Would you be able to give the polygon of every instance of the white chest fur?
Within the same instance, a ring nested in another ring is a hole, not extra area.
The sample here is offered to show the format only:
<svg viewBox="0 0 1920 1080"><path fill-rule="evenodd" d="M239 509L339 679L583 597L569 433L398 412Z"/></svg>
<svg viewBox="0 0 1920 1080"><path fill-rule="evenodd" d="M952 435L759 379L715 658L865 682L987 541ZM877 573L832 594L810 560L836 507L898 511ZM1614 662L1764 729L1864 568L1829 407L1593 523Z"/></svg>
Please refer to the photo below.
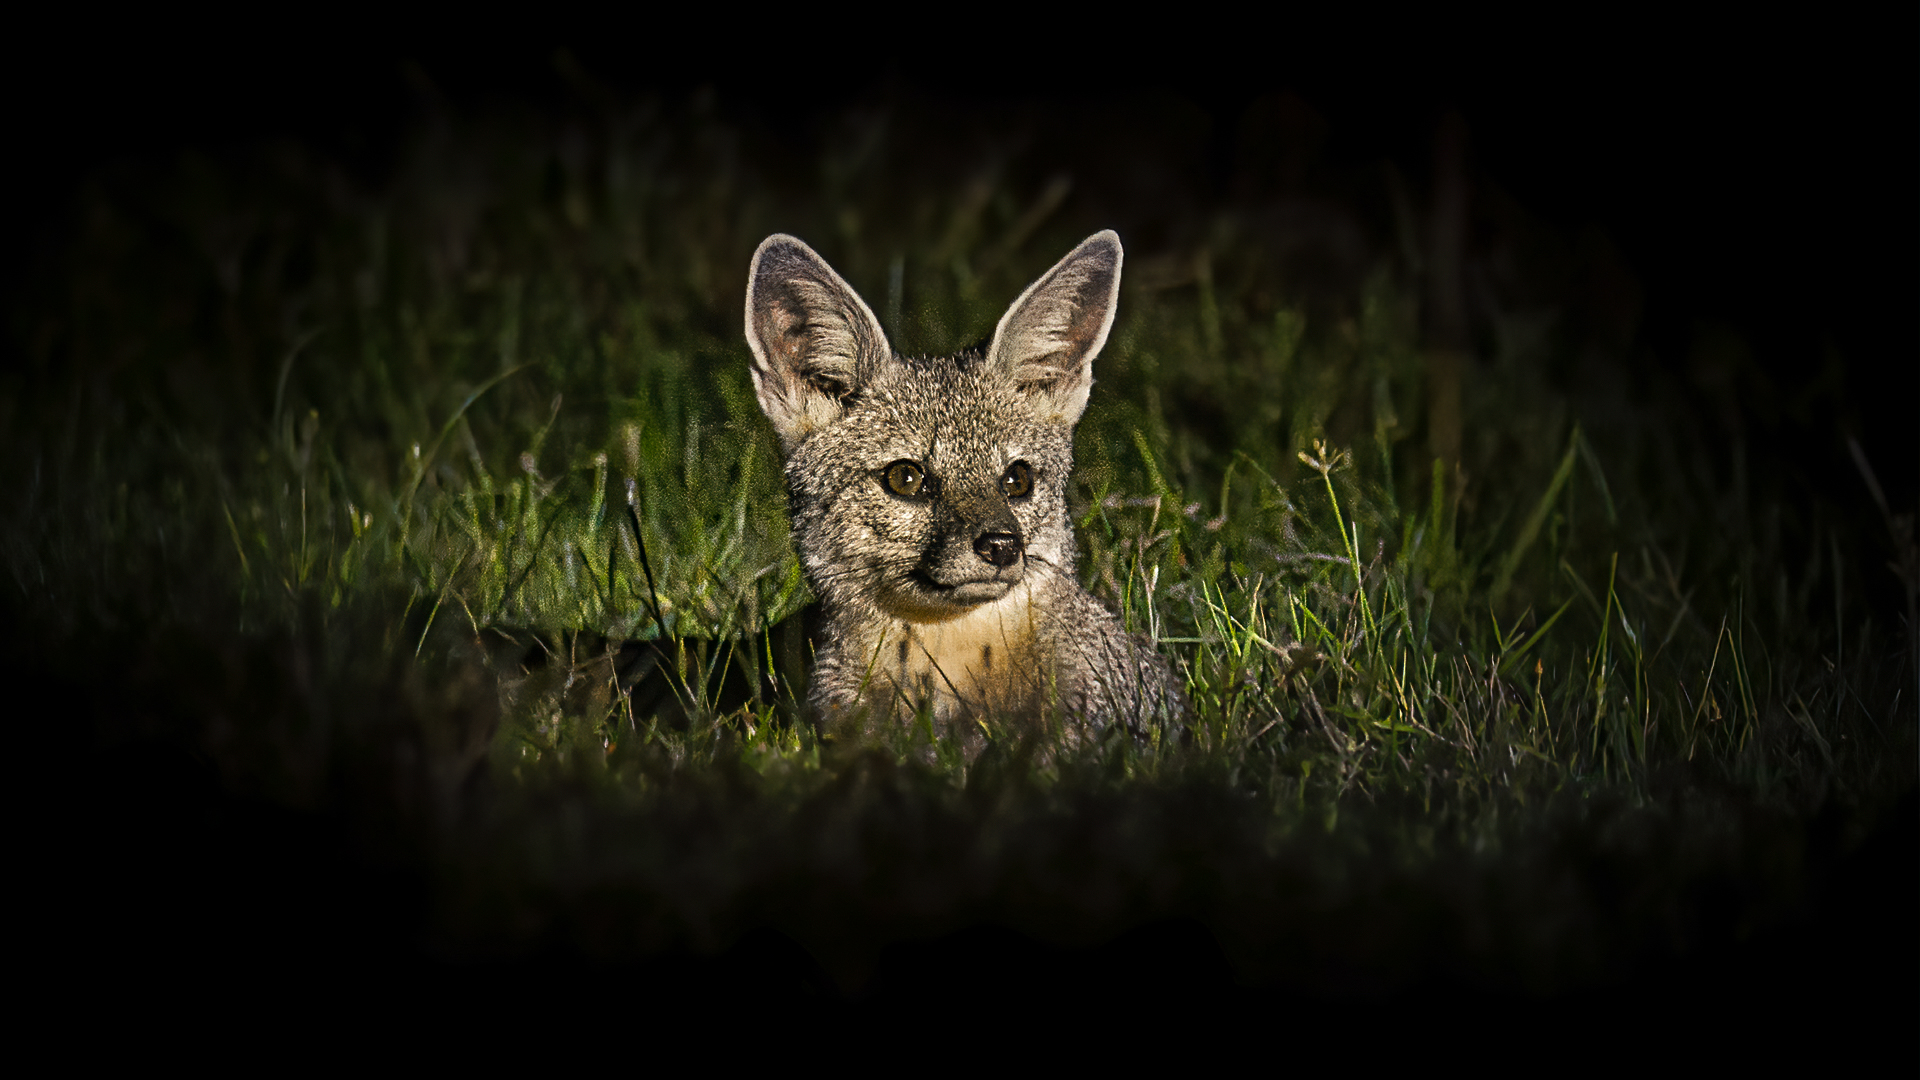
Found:
<svg viewBox="0 0 1920 1080"><path fill-rule="evenodd" d="M1029 584L1022 584L998 601L982 605L957 618L937 623L891 623L885 641L878 645L877 667L911 710L931 705L936 717L945 719L967 710L1015 711L1034 699L1044 680L1043 665L1036 663L1034 646L1040 616Z"/></svg>

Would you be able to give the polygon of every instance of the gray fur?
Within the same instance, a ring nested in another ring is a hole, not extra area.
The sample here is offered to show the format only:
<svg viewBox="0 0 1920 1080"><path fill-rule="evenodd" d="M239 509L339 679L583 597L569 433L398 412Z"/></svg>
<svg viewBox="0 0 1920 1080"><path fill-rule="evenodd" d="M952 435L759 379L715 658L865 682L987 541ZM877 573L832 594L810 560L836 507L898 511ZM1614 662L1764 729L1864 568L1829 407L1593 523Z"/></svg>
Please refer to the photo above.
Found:
<svg viewBox="0 0 1920 1080"><path fill-rule="evenodd" d="M1118 723L1140 736L1154 717L1182 719L1188 708L1164 658L1080 587L1074 577L1075 546L1066 506L1073 431L1092 383L1091 364L1112 326L1122 258L1118 236L1107 230L1089 238L1026 291L1002 318L987 352L921 360L895 355L870 310L815 252L793 237L773 235L759 246L750 274L745 317L756 391L784 446L795 536L804 567L823 607L810 702L827 722L882 723L929 712L941 727L974 742L982 724L1007 719L1057 720L1074 737ZM926 477L910 496L891 489L889 466L909 462ZM1032 490L1017 495L1018 462L1026 465Z"/></svg>

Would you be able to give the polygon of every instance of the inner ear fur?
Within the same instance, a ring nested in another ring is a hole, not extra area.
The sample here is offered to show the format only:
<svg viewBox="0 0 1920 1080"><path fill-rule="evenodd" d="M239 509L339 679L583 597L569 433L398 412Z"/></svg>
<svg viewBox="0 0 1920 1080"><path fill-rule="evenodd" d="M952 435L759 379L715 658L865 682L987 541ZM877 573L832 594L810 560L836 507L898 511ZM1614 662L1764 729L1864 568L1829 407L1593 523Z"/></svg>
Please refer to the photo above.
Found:
<svg viewBox="0 0 1920 1080"><path fill-rule="evenodd" d="M745 305L745 331L753 356L752 374L759 402L788 447L840 416L846 398L867 381L892 352L877 318L848 284L807 244L787 234L774 234L761 242L752 259Z"/></svg>
<svg viewBox="0 0 1920 1080"><path fill-rule="evenodd" d="M1084 411L1093 382L1092 363L1108 337L1115 316L1123 257L1121 242L1113 230L1105 230L1089 237L1034 283L1013 304L999 322L988 352L989 362L1007 373L1023 391L1034 397L1044 413L1055 413L1072 425Z"/></svg>

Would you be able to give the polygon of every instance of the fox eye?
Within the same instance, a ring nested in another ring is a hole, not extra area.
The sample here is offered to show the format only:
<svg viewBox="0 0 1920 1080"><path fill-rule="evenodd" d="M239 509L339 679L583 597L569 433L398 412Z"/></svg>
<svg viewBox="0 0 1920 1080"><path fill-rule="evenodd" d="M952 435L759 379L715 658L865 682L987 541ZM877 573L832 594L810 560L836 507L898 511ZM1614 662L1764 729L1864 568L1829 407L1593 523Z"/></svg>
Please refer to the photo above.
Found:
<svg viewBox="0 0 1920 1080"><path fill-rule="evenodd" d="M906 497L918 497L922 493L926 479L924 471L917 463L907 460L900 460L889 465L884 472L884 481L888 489L894 494Z"/></svg>
<svg viewBox="0 0 1920 1080"><path fill-rule="evenodd" d="M1011 464L1000 480L1000 487L1004 495L1010 499L1028 496L1032 489L1032 480L1030 467L1023 460Z"/></svg>

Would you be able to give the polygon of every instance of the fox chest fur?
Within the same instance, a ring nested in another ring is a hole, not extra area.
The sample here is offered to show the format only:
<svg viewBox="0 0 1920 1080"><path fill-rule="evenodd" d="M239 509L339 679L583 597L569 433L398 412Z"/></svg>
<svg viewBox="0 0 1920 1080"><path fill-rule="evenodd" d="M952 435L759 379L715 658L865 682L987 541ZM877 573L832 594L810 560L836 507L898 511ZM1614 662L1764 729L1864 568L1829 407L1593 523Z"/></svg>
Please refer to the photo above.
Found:
<svg viewBox="0 0 1920 1080"><path fill-rule="evenodd" d="M929 360L895 355L870 310L818 255L790 236L770 236L755 254L745 307L756 391L783 444L796 545L823 609L810 702L825 720L880 723L928 715L947 730L972 730L975 721L1055 716L1081 731L1120 722L1138 734L1156 718L1178 720L1186 708L1164 660L1079 586L1073 575L1074 543L1066 505L1073 431L1091 388L1091 362L1111 327L1122 253L1117 237L1107 231L1087 240L1014 303L985 351Z"/></svg>

